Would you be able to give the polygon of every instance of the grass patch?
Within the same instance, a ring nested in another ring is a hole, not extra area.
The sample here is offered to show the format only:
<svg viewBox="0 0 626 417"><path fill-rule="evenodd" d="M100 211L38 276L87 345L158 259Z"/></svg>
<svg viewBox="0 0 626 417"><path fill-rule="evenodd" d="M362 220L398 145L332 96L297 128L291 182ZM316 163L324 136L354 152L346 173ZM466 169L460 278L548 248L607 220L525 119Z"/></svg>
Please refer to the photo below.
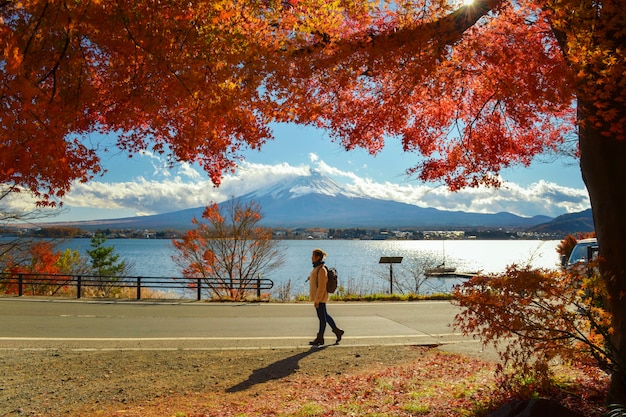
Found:
<svg viewBox="0 0 626 417"><path fill-rule="evenodd" d="M313 417L322 416L324 413L324 408L319 405L315 403L305 403L298 409L294 415L294 417Z"/></svg>
<svg viewBox="0 0 626 417"><path fill-rule="evenodd" d="M380 293L372 294L349 294L340 292L340 293L330 295L329 299L333 301L344 302L393 302L402 301L409 302L414 301L439 300L448 301L454 298L452 294L446 293L424 294L416 294L412 293L406 294L384 294ZM308 294L299 294L294 297L294 301L299 302L309 302L310 300ZM280 300L274 299L271 301L282 301Z"/></svg>
<svg viewBox="0 0 626 417"><path fill-rule="evenodd" d="M428 414L430 411L430 407L427 405L422 404L409 402L403 406L403 410L408 412L412 415L417 415Z"/></svg>
<svg viewBox="0 0 626 417"><path fill-rule="evenodd" d="M435 300L453 300L453 295L444 293L428 294L429 295L411 293L407 294L345 294L332 294L330 299L334 301L339 301L349 302L351 301L370 302L401 301L412 301Z"/></svg>

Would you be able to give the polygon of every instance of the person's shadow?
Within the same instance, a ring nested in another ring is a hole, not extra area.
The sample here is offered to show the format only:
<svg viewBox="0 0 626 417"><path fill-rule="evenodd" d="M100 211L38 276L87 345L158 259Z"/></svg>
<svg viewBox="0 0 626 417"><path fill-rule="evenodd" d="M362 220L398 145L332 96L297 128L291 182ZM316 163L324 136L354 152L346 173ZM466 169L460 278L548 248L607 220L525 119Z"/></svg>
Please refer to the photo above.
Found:
<svg viewBox="0 0 626 417"><path fill-rule="evenodd" d="M226 392L232 393L246 390L255 385L264 383L271 380L280 379L289 376L299 369L299 361L304 358L310 355L326 348L325 345L321 347L314 347L308 350L286 358L259 369L254 370L247 380L244 381L227 389Z"/></svg>

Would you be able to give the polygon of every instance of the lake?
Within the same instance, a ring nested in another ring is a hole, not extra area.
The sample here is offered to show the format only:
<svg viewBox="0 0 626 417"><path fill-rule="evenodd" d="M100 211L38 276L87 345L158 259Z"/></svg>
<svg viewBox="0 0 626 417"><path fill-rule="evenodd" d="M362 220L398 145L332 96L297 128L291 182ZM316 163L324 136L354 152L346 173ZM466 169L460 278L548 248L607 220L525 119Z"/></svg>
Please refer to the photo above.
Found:
<svg viewBox="0 0 626 417"><path fill-rule="evenodd" d="M285 251L286 261L282 267L263 277L273 280L276 288L290 283L290 294L308 294L307 278L311 268L311 251L318 246L328 253L326 264L338 270L340 283L350 291L364 293L389 292L390 265L379 264L380 256L403 256L402 264L393 265L393 276L400 289L415 291L419 281L419 293L448 292L451 286L463 281L458 279L444 278L431 278L424 280L422 274L425 268L430 268L445 262L445 266L456 267L458 272L477 272L493 273L502 272L509 264L529 264L538 268L556 268L560 262L556 249L560 241L514 240L381 240L374 241L348 240L285 240L280 242ZM181 271L172 259L175 250L170 240L134 239L113 239L105 241L105 246L113 246L119 257L132 265L132 274L140 276L167 277L181 277ZM59 248L69 248L79 250L81 254L86 255L85 250L90 248L90 239L73 239L61 244Z"/></svg>

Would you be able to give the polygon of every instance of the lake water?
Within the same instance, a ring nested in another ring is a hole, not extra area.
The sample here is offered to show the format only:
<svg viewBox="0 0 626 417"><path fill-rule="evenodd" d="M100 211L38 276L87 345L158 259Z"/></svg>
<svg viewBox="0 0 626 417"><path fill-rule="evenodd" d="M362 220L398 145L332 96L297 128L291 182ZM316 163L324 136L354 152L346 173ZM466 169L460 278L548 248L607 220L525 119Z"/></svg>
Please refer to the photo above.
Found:
<svg viewBox="0 0 626 417"><path fill-rule="evenodd" d="M416 280L420 281L419 293L445 292L462 280L447 278L431 278L423 280L423 270L440 264L445 261L445 266L456 267L458 272L477 272L493 273L502 272L509 264L530 264L535 267L552 269L558 267L559 259L556 248L560 241L514 240L426 240L404 241L395 240L373 241L339 240L288 240L280 242L285 251L285 265L264 277L274 281L274 289L290 283L291 294L308 294L306 279L311 268L310 256L313 249L319 247L328 253L326 264L338 270L341 285L354 292L368 293L389 292L390 265L378 263L381 256L403 256L402 264L393 265L393 278L400 286L398 292L416 289ZM126 239L112 239L105 242L105 246L113 246L119 257L132 265L132 274L140 276L165 277L178 277L182 275L180 269L172 260L175 250L170 240ZM74 239L64 243L59 247L79 250L81 254L86 255L85 250L90 248L90 239Z"/></svg>

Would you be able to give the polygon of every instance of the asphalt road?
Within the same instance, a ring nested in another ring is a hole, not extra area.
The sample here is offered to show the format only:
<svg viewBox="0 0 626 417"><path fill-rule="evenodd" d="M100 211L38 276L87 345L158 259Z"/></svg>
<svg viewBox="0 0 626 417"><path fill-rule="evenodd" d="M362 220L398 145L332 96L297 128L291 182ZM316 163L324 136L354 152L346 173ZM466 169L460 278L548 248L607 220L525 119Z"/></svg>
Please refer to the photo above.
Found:
<svg viewBox="0 0 626 417"><path fill-rule="evenodd" d="M59 300L10 297L0 299L0 350L15 349L127 350L236 349L290 348L308 346L308 341L313 339L317 330L317 320L313 306L308 303L219 303L191 302L175 303L163 302ZM422 301L391 303L329 303L328 310L345 334L340 346L389 345L441 345L442 349L485 356L485 352L478 341L455 332L451 325L454 316L459 309L446 301ZM334 336L328 327L326 335L327 344L334 343Z"/></svg>

